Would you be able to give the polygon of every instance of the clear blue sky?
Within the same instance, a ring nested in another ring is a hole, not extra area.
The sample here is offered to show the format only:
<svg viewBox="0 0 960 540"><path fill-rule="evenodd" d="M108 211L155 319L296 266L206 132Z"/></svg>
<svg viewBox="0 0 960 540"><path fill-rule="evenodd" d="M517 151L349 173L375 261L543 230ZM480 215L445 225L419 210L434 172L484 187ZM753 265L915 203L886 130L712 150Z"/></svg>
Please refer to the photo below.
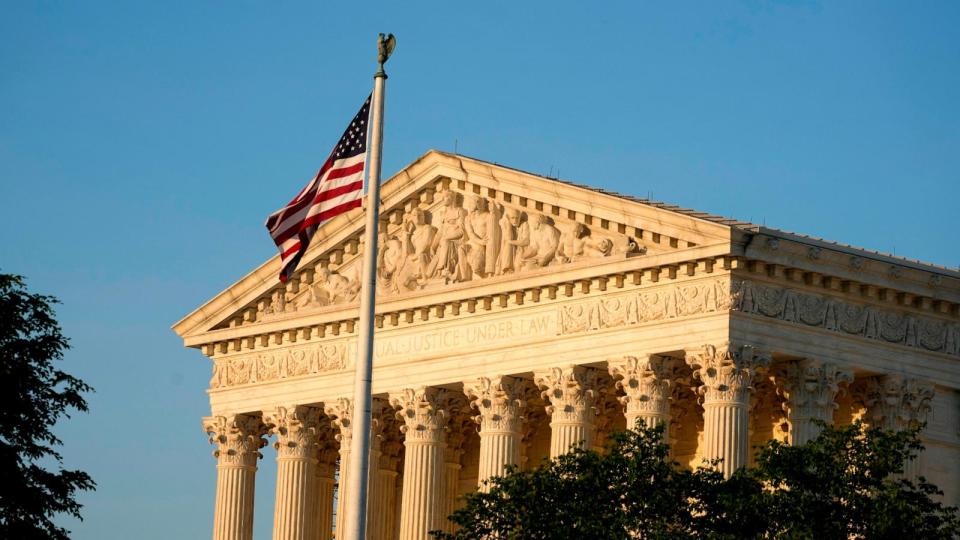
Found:
<svg viewBox="0 0 960 540"><path fill-rule="evenodd" d="M197 351L185 350L168 326L275 253L262 224L266 215L288 200L320 164L372 85L374 37L380 30L396 33L400 42L390 66L384 173L392 173L430 148L452 150L456 139L462 153L536 172L559 171L566 179L665 201L956 267L960 262L957 228L960 190L960 2L617 3L553 2L414 3L279 2L7 2L0 7L0 270L27 275L34 290L59 296L61 321L74 346L63 366L96 386L90 412L60 425L67 465L91 471L100 489L83 497L85 522L65 521L79 540L208 538L216 469L198 419L205 414L209 364ZM258 476L257 538L270 537L274 467L270 450Z"/></svg>

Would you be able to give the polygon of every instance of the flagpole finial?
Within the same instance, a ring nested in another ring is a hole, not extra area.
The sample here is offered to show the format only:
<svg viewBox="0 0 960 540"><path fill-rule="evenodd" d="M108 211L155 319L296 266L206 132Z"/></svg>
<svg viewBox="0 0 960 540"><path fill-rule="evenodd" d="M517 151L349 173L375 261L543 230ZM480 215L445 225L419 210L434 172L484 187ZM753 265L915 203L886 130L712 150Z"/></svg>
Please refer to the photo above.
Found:
<svg viewBox="0 0 960 540"><path fill-rule="evenodd" d="M392 53L396 45L396 39L393 34L386 34L380 33L378 36L378 62L379 66L375 77L386 77L386 74L384 70L384 65Z"/></svg>

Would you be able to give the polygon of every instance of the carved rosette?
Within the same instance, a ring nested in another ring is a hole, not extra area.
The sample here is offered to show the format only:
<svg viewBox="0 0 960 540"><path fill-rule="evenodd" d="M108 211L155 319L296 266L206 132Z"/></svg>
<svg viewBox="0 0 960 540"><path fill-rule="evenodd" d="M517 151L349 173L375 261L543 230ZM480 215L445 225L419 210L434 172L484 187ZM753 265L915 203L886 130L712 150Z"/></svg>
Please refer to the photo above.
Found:
<svg viewBox="0 0 960 540"><path fill-rule="evenodd" d="M264 423L268 425L271 433L277 435L277 440L274 444L278 459L311 459L317 456L320 429L320 410L313 407L297 405L298 406L280 407L264 413Z"/></svg>
<svg viewBox="0 0 960 540"><path fill-rule="evenodd" d="M450 413L447 407L454 396L452 392L444 389L428 387L421 387L416 389L408 388L390 395L390 405L398 410L396 417L402 421L400 430L405 436L405 443L417 442L441 444L445 442L445 431L450 417Z"/></svg>
<svg viewBox="0 0 960 540"><path fill-rule="evenodd" d="M695 376L702 383L698 389L705 405L713 403L728 403L749 404L753 381L756 375L765 371L771 360L770 353L758 350L755 346L726 343L720 346L706 345L700 350L687 355L686 361L693 370Z"/></svg>
<svg viewBox="0 0 960 540"><path fill-rule="evenodd" d="M481 377L475 380L464 382L464 392L470 400L470 406L480 413L472 418L480 426L481 434L486 433L499 432L520 433L522 418L522 413L525 407L525 391L528 386L528 382L520 378L505 376L499 376L493 378Z"/></svg>
<svg viewBox="0 0 960 540"><path fill-rule="evenodd" d="M608 368L610 375L617 379L616 387L625 393L618 399L625 408L628 428L633 429L638 418L642 418L649 424L652 419L667 421L670 415L670 399L676 368L673 358L656 355L637 357L629 356L610 361Z"/></svg>
<svg viewBox="0 0 960 540"><path fill-rule="evenodd" d="M259 450L268 444L264 436L267 431L260 417L240 414L231 416L211 416L203 418L202 424L204 432L208 434L210 443L216 445L213 455L218 461L218 466L225 467L238 467L255 469L257 459L262 457Z"/></svg>
<svg viewBox="0 0 960 540"><path fill-rule="evenodd" d="M832 421L834 411L838 408L837 399L844 387L853 381L853 372L849 369L840 367L830 363L808 358L790 362L775 372L775 380L777 391L784 399L783 408L790 426L790 440L792 444L801 444L815 437L819 431L811 420L820 420L828 423Z"/></svg>
<svg viewBox="0 0 960 540"><path fill-rule="evenodd" d="M914 428L924 423L931 408L930 402L934 396L934 385L928 381L897 375L883 375L868 379L866 384L865 403L868 409L868 417L872 425L886 429L900 430Z"/></svg>
<svg viewBox="0 0 960 540"><path fill-rule="evenodd" d="M551 416L552 423L591 423L595 412L595 406L598 395L598 386L599 372L594 369L581 366L568 366L563 368L558 367L536 372L534 376L534 383L541 388L541 396L547 404L546 409L547 414Z"/></svg>

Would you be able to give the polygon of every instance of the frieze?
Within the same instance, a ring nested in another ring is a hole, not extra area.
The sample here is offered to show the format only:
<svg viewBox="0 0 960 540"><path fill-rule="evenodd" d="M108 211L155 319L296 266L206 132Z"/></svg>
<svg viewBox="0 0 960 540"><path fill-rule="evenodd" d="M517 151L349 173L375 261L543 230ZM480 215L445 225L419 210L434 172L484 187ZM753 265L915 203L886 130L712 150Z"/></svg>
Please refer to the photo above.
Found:
<svg viewBox="0 0 960 540"><path fill-rule="evenodd" d="M563 305L558 308L558 333L562 335L672 319L706 313L730 310L733 301L728 280L713 280L708 282L682 285L676 285L624 295L571 304Z"/></svg>
<svg viewBox="0 0 960 540"><path fill-rule="evenodd" d="M237 355L213 360L213 375L210 382L210 388L214 389L276 380L313 374L340 371L347 368L349 348L345 340L333 343L319 343L302 346Z"/></svg>
<svg viewBox="0 0 960 540"><path fill-rule="evenodd" d="M897 310L884 310L875 306L844 301L835 297L753 282L748 280L738 280L733 283L733 310L879 341L953 355L960 356L960 324L921 316Z"/></svg>
<svg viewBox="0 0 960 540"><path fill-rule="evenodd" d="M875 340L956 356L960 356L960 324L901 311L881 309L875 306L845 301L835 297L744 280L717 280L704 283L682 284L611 297L559 306L557 332L561 335L606 329L724 311L736 311Z"/></svg>

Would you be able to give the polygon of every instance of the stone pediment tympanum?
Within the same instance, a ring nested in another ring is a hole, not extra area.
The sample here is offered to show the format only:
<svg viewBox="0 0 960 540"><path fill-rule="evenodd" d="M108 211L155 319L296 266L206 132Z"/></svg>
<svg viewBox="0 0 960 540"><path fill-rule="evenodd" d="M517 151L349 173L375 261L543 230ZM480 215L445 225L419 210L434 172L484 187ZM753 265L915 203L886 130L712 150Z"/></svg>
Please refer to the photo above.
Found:
<svg viewBox="0 0 960 540"><path fill-rule="evenodd" d="M457 155L431 151L390 178L383 186L377 261L378 302L488 284L612 260L648 256L681 249L731 241L731 226L695 216ZM360 208L327 222L319 229L296 274L285 284L278 282L279 260L276 256L175 325L174 330L185 338L218 329L281 320L347 306L358 301L363 244L363 212Z"/></svg>

